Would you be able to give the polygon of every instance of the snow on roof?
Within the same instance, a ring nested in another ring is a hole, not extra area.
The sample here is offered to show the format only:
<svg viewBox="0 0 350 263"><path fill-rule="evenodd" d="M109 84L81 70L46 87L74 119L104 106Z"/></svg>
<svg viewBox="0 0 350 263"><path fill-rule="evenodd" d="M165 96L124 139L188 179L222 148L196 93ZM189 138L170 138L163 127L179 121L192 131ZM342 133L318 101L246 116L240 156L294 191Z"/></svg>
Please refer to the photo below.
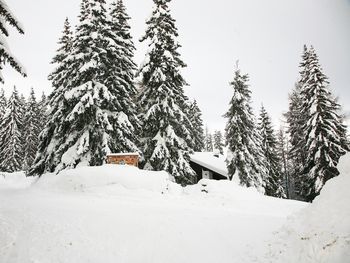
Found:
<svg viewBox="0 0 350 263"><path fill-rule="evenodd" d="M139 156L139 153L135 152L132 152L128 153L110 153L106 155L109 156L125 156L130 155L128 156L132 155L136 155Z"/></svg>
<svg viewBox="0 0 350 263"><path fill-rule="evenodd" d="M190 155L190 160L193 162L198 164L223 176L228 177L228 172L225 160L225 157L222 155L218 155L218 157L215 156L213 152L195 152L194 154Z"/></svg>

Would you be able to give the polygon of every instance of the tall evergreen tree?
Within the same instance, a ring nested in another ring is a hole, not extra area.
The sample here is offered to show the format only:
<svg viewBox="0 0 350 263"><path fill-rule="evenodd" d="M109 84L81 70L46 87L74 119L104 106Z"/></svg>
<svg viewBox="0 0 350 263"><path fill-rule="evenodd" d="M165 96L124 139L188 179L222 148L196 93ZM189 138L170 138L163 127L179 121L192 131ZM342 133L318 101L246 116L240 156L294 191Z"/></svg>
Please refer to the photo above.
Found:
<svg viewBox="0 0 350 263"><path fill-rule="evenodd" d="M289 150L288 155L291 161L292 165L290 176L293 185L291 187L294 192L289 194L295 198L300 195L301 179L300 175L301 175L303 170L307 154L305 150L305 138L302 127L305 125L308 117L307 115L302 114L302 110L303 98L301 94L301 87L305 87L302 81L306 81L302 78L296 85L294 89L289 97L289 110L285 115L288 125L288 132L290 139L290 144L291 146ZM301 67L305 67L306 63L302 62Z"/></svg>
<svg viewBox="0 0 350 263"><path fill-rule="evenodd" d="M151 17L148 19L146 33L141 41L149 40L149 51L144 62L139 71L140 81L141 85L139 99L139 107L142 111L140 118L143 126L142 143L145 159L145 169L156 170L164 170L175 176L177 182L184 185L196 182L195 172L191 168L189 164L189 154L191 150L189 143L191 123L187 115L188 105L187 107L188 98L184 95L184 91L183 87L187 84L182 76L180 72L181 68L185 67L185 63L181 60L178 50L180 46L176 40L178 33L175 25L175 21L171 16L168 4L171 0L154 0L154 8Z"/></svg>
<svg viewBox="0 0 350 263"><path fill-rule="evenodd" d="M33 88L31 88L31 92L26 105L26 109L24 115L23 126L24 128L22 134L25 139L23 143L24 148L24 152L23 169L26 170L31 166L35 158L37 150L38 144L39 135L41 130L40 124L40 115L39 106L36 100L35 93Z"/></svg>
<svg viewBox="0 0 350 263"><path fill-rule="evenodd" d="M40 175L46 172L54 172L61 159L58 152L59 146L63 143L65 135L63 129L64 120L68 112L68 104L65 98L65 92L69 91L68 85L70 81L69 70L71 67L69 58L71 57L73 46L73 35L68 18L65 19L62 35L58 42L59 47L51 63L56 66L52 73L48 77L54 88L48 99L42 97L40 108L40 112L42 115L45 110L49 118L41 118L41 129L43 129L39 136L39 143L36 157L28 173L30 175ZM87 18L87 11L88 9L87 0L83 0L81 4L81 11L80 22L84 22L83 18ZM49 111L47 111L47 106L49 106ZM44 99L46 100L44 105Z"/></svg>
<svg viewBox="0 0 350 263"><path fill-rule="evenodd" d="M19 22L12 13L5 1L6 0L0 0L0 57L0 82L4 83L4 79L1 73L3 66L8 63L8 64L22 75L26 77L26 72L20 63L12 54L7 43L6 39L9 35L9 31L7 30L6 23L10 25L16 29L20 34L24 34L23 26Z"/></svg>
<svg viewBox="0 0 350 263"><path fill-rule="evenodd" d="M63 143L63 137L64 135L60 126L64 121L65 116L68 105L64 95L67 90L67 86L70 80L68 73L71 65L69 60L73 47L73 35L68 18L66 17L62 34L58 42L59 46L54 57L51 62L55 67L52 73L49 74L48 78L51 82L54 89L53 90L48 99L43 95L39 106L41 117L44 111L51 117L46 120L46 118L41 118L41 119L40 127L43 129L39 136L39 142L37 154L32 166L29 170L28 175L40 175L46 172L53 172L60 161L60 157L57 157L57 152L59 145ZM83 0L81 6L81 17L87 17L86 13L87 7L87 0ZM50 109L50 110L46 112L48 104ZM80 18L80 22L82 22L82 18Z"/></svg>
<svg viewBox="0 0 350 263"><path fill-rule="evenodd" d="M203 151L205 145L204 144L204 136L203 123L201 110L200 110L196 101L195 99L191 104L189 110L189 118L192 125L192 133L191 137L192 137L194 141L194 145L193 149L195 152L199 152Z"/></svg>
<svg viewBox="0 0 350 263"><path fill-rule="evenodd" d="M66 67L63 80L60 87L56 89L50 97L50 119L46 127L40 136L40 143L37 157L29 174L41 174L47 171L59 171L66 168L72 168L78 165L88 165L92 166L104 164L107 153L117 151L123 152L138 151L134 141L129 140L133 137L134 129L127 114L127 108L133 105L124 104L125 100L118 100L117 93L124 88L120 85L120 78L115 69L115 62L120 53L118 53L118 45L114 41L114 36L110 29L110 24L106 17L105 0L82 0L79 22L73 39L72 48L68 56L64 59L63 63Z"/></svg>
<svg viewBox="0 0 350 263"><path fill-rule="evenodd" d="M221 155L223 155L224 139L222 134L221 131L215 131L214 134L214 142L213 144L215 149L219 151Z"/></svg>
<svg viewBox="0 0 350 263"><path fill-rule="evenodd" d="M310 53L306 45L304 45L302 57L302 61L299 66L300 68L300 79L296 84L294 89L289 97L289 110L285 115L289 127L288 129L288 133L290 137L290 143L291 145L289 155L291 160L293 164L293 168L291 172L291 176L293 185L293 189L295 192L291 194L298 199L302 199L300 195L301 189L301 182L302 178L301 175L304 169L307 153L305 148L306 140L306 136L304 133L303 128L307 122L310 117L308 112L302 112L302 106L305 99L303 96L302 91L306 86L309 78L310 77L309 62Z"/></svg>
<svg viewBox="0 0 350 263"><path fill-rule="evenodd" d="M204 148L206 152L213 152L214 150L213 140L212 135L209 131L208 127L206 125L205 131L205 135L204 140L205 140L204 144L205 142Z"/></svg>
<svg viewBox="0 0 350 263"><path fill-rule="evenodd" d="M282 186L283 186L285 190L284 190L287 199L295 199L293 185L294 187L293 179L291 176L292 167L290 158L289 153L289 140L287 136L283 127L280 127L277 138L278 145L277 150L278 156L280 156L280 164L282 168Z"/></svg>
<svg viewBox="0 0 350 263"><path fill-rule="evenodd" d="M127 13L124 4L122 0L118 0L117 3L112 3L110 10L110 17L108 34L113 43L108 45L107 52L111 60L110 62L108 75L106 83L117 102L115 110L118 116L117 120L113 122L113 138L110 147L113 152L126 152L135 151L142 152L138 149L139 141L138 136L141 130L140 122L137 115L135 100L137 92L134 82L135 74L137 67L134 61L134 54L135 48L130 31L130 27L128 22L130 18Z"/></svg>
<svg viewBox="0 0 350 263"><path fill-rule="evenodd" d="M282 168L280 164L280 159L277 152L278 148L278 144L277 139L274 132L271 119L264 107L262 105L259 118L258 128L262 141L261 145L264 155L266 162L266 166L268 174L265 180L265 194L270 196L279 197L284 197L284 191L282 185Z"/></svg>
<svg viewBox="0 0 350 263"><path fill-rule="evenodd" d="M0 127L0 170L8 172L13 172L21 170L22 166L22 156L23 152L22 137L22 119L20 109L20 100L16 88L14 88L13 92L7 103L6 110L1 122Z"/></svg>
<svg viewBox="0 0 350 263"><path fill-rule="evenodd" d="M5 112L7 102L4 90L5 89L1 88L0 93L0 122Z"/></svg>
<svg viewBox="0 0 350 263"><path fill-rule="evenodd" d="M261 139L257 131L255 118L251 106L251 92L247 83L249 79L248 75L241 75L239 68L235 72L234 80L230 83L234 91L233 97L230 102L230 107L227 113L224 115L228 120L225 131L226 133L226 141L228 148L228 154L226 162L228 169L228 173L231 180L235 176L239 178L241 185L257 188L259 191L264 192L266 174L267 172L264 163L263 153L261 147Z"/></svg>
<svg viewBox="0 0 350 263"><path fill-rule="evenodd" d="M48 119L48 100L44 92L43 92L40 100L38 103L38 117L39 123L38 125L41 131L44 127L45 127Z"/></svg>
<svg viewBox="0 0 350 263"><path fill-rule="evenodd" d="M302 113L309 117L307 122L303 127L303 133L306 139L305 150L307 154L304 169L301 191L302 196L308 201L312 201L320 192L326 181L338 175L339 173L337 166L340 157L349 151L349 145L346 136L346 127L343 123L340 114L340 106L334 98L330 91L328 79L323 72L314 49L311 47L309 51L308 64L308 70L307 79L301 93L303 97Z"/></svg>

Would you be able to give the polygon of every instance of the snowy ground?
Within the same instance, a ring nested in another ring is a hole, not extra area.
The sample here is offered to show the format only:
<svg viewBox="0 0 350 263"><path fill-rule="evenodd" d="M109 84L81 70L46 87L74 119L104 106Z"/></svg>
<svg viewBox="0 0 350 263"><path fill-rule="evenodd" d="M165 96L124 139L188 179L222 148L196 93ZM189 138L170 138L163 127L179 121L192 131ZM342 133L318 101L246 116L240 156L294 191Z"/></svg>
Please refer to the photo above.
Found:
<svg viewBox="0 0 350 263"><path fill-rule="evenodd" d="M349 248L349 213L343 212L342 228L334 227L338 217L331 213L340 211L327 206L337 201L338 195L328 200L335 187L345 183L349 186L350 181L339 177L328 189L328 194L311 205L299 202L264 197L252 189L243 188L229 182L202 181L197 185L183 189L171 182L165 173L144 172L132 167L107 165L101 168L82 168L64 172L59 175L45 175L41 179L25 178L21 174L0 176L0 263L27 263L90 262L118 263L129 262L155 263L188 262L240 262L347 262L343 261L318 261L314 254L306 255L299 246L304 246L307 251L310 244L320 244L324 241L327 249L332 246L338 249L330 256L341 258ZM306 220L317 216L326 205L332 219L321 231L319 227L325 223L327 218L323 215L321 220ZM333 232L341 246L331 244L327 246ZM307 235L301 232L300 225L305 226L297 220L307 221L305 227ZM315 237L313 230L320 234L320 240ZM302 240L299 235L307 239Z"/></svg>

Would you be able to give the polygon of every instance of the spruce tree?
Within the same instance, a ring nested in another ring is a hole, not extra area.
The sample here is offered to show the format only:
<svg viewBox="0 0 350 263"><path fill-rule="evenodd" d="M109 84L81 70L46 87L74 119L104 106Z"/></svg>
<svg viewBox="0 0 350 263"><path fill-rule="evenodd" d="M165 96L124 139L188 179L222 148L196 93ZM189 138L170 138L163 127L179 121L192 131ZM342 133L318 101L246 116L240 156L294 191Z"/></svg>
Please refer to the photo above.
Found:
<svg viewBox="0 0 350 263"><path fill-rule="evenodd" d="M235 72L234 79L230 84L234 91L233 96L230 102L230 107L224 117L228 119L225 131L226 141L228 148L228 154L226 162L230 179L237 176L240 180L240 184L244 186L257 188L260 192L264 192L266 172L264 165L263 153L261 147L261 140L256 127L256 121L251 106L251 92L249 89L248 82L249 78L248 75L241 75L239 68Z"/></svg>
<svg viewBox="0 0 350 263"><path fill-rule="evenodd" d="M277 152L278 148L278 144L277 139L274 132L271 119L264 107L262 105L259 118L258 129L262 140L261 144L267 166L266 166L268 174L265 180L265 194L270 196L279 197L283 197L284 193L282 185L282 168L280 164L280 159Z"/></svg>
<svg viewBox="0 0 350 263"><path fill-rule="evenodd" d="M138 148L139 142L139 133L141 129L140 122L137 116L136 106L135 102L137 91L134 82L135 74L137 67L134 61L134 54L135 48L130 31L130 27L128 23L130 19L122 0L118 0L117 3L112 3L110 13L109 30L106 31L106 36L113 40L113 43L109 43L107 50L108 55L110 60L109 65L109 69L105 84L116 99L115 111L117 112L117 118L113 121L113 133L112 137L116 139L111 140L110 148L114 152L128 152L132 151L142 153Z"/></svg>
<svg viewBox="0 0 350 263"><path fill-rule="evenodd" d="M7 103L6 110L4 115L1 121L0 128L0 171L13 172L21 170L23 158L22 157L24 148L22 144L23 140L22 127L23 126L21 113L20 108L20 99L17 91L15 87L12 94Z"/></svg>
<svg viewBox="0 0 350 263"><path fill-rule="evenodd" d="M57 165L61 162L61 157L58 152L59 145L62 145L65 139L65 135L63 129L65 123L64 121L68 113L68 108L69 106L65 98L65 94L69 89L68 85L70 82L69 69L71 69L70 60L73 47L73 35L68 18L65 19L63 32L58 42L59 46L54 57L51 62L55 67L52 73L49 74L48 78L51 82L54 89L46 100L45 105L41 104L40 109L45 110L49 109L46 113L48 117L46 122L41 122L42 131L39 136L39 142L37 154L32 166L29 170L28 175L40 175L46 172L55 172ZM88 15L88 0L82 0L81 7L80 22L81 24ZM44 98L43 96L40 103L44 102Z"/></svg>
<svg viewBox="0 0 350 263"><path fill-rule="evenodd" d="M48 119L47 110L48 112L48 100L44 92L43 92L40 100L38 103L38 117L39 123L38 125L41 131L44 127L45 127Z"/></svg>
<svg viewBox="0 0 350 263"><path fill-rule="evenodd" d="M209 131L208 126L206 126L205 130L204 145L205 143L204 148L206 152L213 152L214 150L213 140L212 135Z"/></svg>
<svg viewBox="0 0 350 263"><path fill-rule="evenodd" d="M193 149L195 152L199 152L203 151L205 145L204 140L204 136L203 123L201 110L200 110L196 101L195 99L191 104L189 110L189 114L188 114L190 121L192 125L192 133L191 137L193 138L194 142L193 141L194 146Z"/></svg>
<svg viewBox="0 0 350 263"><path fill-rule="evenodd" d="M280 155L280 164L282 168L282 186L284 187L284 191L287 199L295 199L293 184L293 179L291 176L292 167L290 158L289 153L289 140L283 127L280 127L277 138L277 152L279 157Z"/></svg>
<svg viewBox="0 0 350 263"><path fill-rule="evenodd" d="M9 35L9 31L7 30L6 23L10 25L16 29L20 34L24 34L23 26L20 23L12 13L5 1L6 0L0 0L0 57L0 82L4 83L4 79L1 73L4 65L8 64L22 75L26 76L25 70L20 63L12 54L7 43L6 39Z"/></svg>
<svg viewBox="0 0 350 263"><path fill-rule="evenodd" d="M5 112L7 102L4 90L5 89L1 88L0 93L0 122Z"/></svg>
<svg viewBox="0 0 350 263"><path fill-rule="evenodd" d="M221 155L223 155L224 140L221 131L215 131L214 134L214 142L213 144L215 149L218 150Z"/></svg>
<svg viewBox="0 0 350 263"><path fill-rule="evenodd" d="M302 199L300 195L301 187L301 175L304 169L307 153L305 147L306 141L306 137L302 128L306 125L307 122L310 117L308 111L302 112L302 106L305 99L303 96L302 91L306 86L309 78L310 77L309 62L310 53L306 45L304 45L302 57L302 61L299 66L300 68L300 79L296 84L294 89L289 97L289 109L285 116L287 120L288 126L288 132L290 139L290 143L291 145L289 155L292 162L293 168L291 172L291 176L293 185L292 187L295 192L291 194L298 199Z"/></svg>
<svg viewBox="0 0 350 263"><path fill-rule="evenodd" d="M24 147L24 154L23 169L26 170L31 166L35 158L37 150L38 144L38 140L41 129L41 124L39 106L36 100L35 93L33 88L31 88L31 92L26 105L26 110L24 114L24 118L23 123L24 128L22 134L25 139L23 143Z"/></svg>
<svg viewBox="0 0 350 263"><path fill-rule="evenodd" d="M187 115L188 106L187 105L188 99L184 94L184 87L186 83L180 72L181 68L185 67L185 63L181 59L178 50L180 46L176 40L178 33L175 25L175 21L171 16L168 4L171 0L154 0L154 8L151 17L148 19L146 33L140 41L150 41L149 48L145 61L138 72L141 84L139 98L139 107L142 111L140 117L143 129L142 134L142 145L145 158L145 163L144 168L151 170L164 170L175 176L177 182L183 185L195 183L196 179L195 173L191 168L189 164L189 154L191 150L189 143L191 132L189 129L191 123Z"/></svg>
<svg viewBox="0 0 350 263"><path fill-rule="evenodd" d="M308 118L307 114L302 114L302 110L303 98L301 94L301 87L305 87L302 81L306 81L301 79L296 85L294 89L289 97L289 110L285 115L288 125L287 131L289 135L290 139L290 144L291 146L289 150L288 155L291 161L292 165L290 176L293 185L291 187L294 192L289 194L295 198L300 195L301 175L304 168L306 158L305 143L306 143L305 138L302 127L304 126ZM301 67L303 67L307 64L302 63Z"/></svg>
<svg viewBox="0 0 350 263"><path fill-rule="evenodd" d="M301 195L308 201L312 201L320 192L326 181L340 174L337 167L340 157L349 151L349 145L346 136L346 127L343 123L340 113L340 106L334 98L329 88L329 82L322 69L314 49L311 47L309 51L308 64L308 70L307 79L301 93L303 97L302 113L309 117L307 122L303 127L303 133L306 139L305 150L307 154L303 174L303 178L301 188Z"/></svg>
<svg viewBox="0 0 350 263"><path fill-rule="evenodd" d="M66 18L62 35L58 42L59 46L54 57L51 62L56 67L48 77L54 88L48 99L43 95L40 104L40 126L42 130L39 136L39 143L36 157L28 173L30 175L40 175L46 172L54 172L62 157L58 151L59 146L63 144L66 135L64 133L62 125L65 125L65 119L68 112L68 104L64 94L69 90L68 85L70 82L69 70L71 61L69 60L73 47L73 35L68 18ZM83 21L82 17L87 18L87 0L83 0L81 6L81 15L80 22ZM49 111L47 111L47 106L49 106ZM44 111L47 116L43 116Z"/></svg>

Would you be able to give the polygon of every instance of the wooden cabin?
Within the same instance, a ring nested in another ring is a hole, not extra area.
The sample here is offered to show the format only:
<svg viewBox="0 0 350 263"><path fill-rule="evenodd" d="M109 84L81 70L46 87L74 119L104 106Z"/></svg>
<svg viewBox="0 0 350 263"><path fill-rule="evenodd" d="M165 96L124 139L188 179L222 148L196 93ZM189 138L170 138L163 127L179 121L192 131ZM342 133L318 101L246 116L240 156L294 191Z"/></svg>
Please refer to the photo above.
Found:
<svg viewBox="0 0 350 263"><path fill-rule="evenodd" d="M139 154L137 153L118 153L116 154L107 154L107 164L114 164L125 165L129 165L133 166L138 167L139 159Z"/></svg>
<svg viewBox="0 0 350 263"><path fill-rule="evenodd" d="M190 157L190 165L192 169L196 172L197 176L197 182L202 179L224 180L228 180L228 174L227 167L225 161L225 157L221 155L211 152L194 152Z"/></svg>

